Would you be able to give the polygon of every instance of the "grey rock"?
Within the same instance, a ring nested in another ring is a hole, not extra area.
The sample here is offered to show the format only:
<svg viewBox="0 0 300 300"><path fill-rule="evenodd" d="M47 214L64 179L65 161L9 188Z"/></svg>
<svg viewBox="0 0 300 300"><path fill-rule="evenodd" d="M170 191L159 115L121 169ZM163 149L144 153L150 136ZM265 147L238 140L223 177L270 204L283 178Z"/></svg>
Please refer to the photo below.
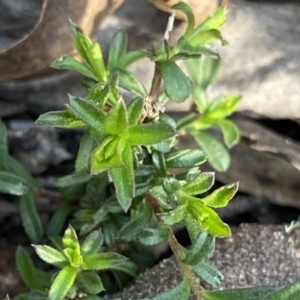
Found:
<svg viewBox="0 0 300 300"><path fill-rule="evenodd" d="M283 226L243 225L238 228L233 229L233 234L231 238L225 239L217 239L216 245L216 249L211 261L216 267L220 269L224 276L224 282L221 289L234 288L240 288L256 286L284 286L297 281L299 277L300 258L300 243L299 234L295 232L287 234ZM136 279L132 285L125 289L119 294L106 297L105 299L116 300L139 300L143 298L151 298L160 293L176 285L182 279L174 257L163 261L151 269L142 274ZM196 299L191 296L190 299Z"/></svg>
<svg viewBox="0 0 300 300"><path fill-rule="evenodd" d="M300 30L300 4L288 1L280 2L232 0L229 8L228 21L222 30L223 36L229 41L230 45L220 49L223 65L219 79L213 90L213 95L233 93L239 93L243 95L243 99L239 107L240 110L252 111L258 114L275 118L300 118L300 62L299 58Z"/></svg>

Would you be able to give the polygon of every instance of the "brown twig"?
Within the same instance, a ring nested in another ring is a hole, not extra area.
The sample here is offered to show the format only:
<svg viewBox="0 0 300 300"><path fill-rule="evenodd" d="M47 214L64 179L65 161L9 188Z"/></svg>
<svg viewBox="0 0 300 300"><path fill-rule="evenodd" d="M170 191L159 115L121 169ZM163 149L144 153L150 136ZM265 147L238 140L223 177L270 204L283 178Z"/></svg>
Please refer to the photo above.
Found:
<svg viewBox="0 0 300 300"><path fill-rule="evenodd" d="M162 76L157 63L156 62L155 67L154 76L152 82L152 84L149 96L152 98L152 102L153 104L158 102L159 91L162 79Z"/></svg>

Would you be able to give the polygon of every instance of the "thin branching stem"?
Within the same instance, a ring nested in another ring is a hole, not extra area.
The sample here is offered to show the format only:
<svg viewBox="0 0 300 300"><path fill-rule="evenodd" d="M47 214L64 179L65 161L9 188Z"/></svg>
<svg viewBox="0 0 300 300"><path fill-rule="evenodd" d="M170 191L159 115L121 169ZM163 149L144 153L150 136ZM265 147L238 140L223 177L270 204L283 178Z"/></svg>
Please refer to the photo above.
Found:
<svg viewBox="0 0 300 300"><path fill-rule="evenodd" d="M204 300L203 289L199 283L195 275L187 264L182 263L180 259L184 257L185 255L184 251L180 244L177 240L172 230L170 229L169 243L170 247L176 258L182 277L186 277L193 292L197 300ZM150 203L156 216L159 226L165 226L162 220L159 215L161 211L159 203L153 194L149 190L145 196L146 200Z"/></svg>

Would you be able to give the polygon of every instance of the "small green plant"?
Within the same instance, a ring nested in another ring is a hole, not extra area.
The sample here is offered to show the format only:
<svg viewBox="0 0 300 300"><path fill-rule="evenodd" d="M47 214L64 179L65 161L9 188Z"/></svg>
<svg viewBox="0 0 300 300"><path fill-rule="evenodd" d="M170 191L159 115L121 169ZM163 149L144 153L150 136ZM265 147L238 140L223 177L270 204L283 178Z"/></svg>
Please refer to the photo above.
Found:
<svg viewBox="0 0 300 300"><path fill-rule="evenodd" d="M75 164L74 173L59 179L57 183L63 202L51 219L46 229L47 241L44 237L44 230L34 205L34 197L41 189L8 153L6 131L2 122L0 148L2 158L0 176L0 188L2 192L20 195L21 216L25 230L34 243L49 242L53 245L33 245L38 256L47 263L55 267L48 272L37 269L29 255L22 247L18 248L16 257L17 267L23 280L29 288L29 292L16 296L14 300L52 300L73 299L100 300L103 291L112 293L124 287L138 272L138 267L149 266L152 262L149 247L168 242L176 257L183 280L178 286L155 297L156 300L171 299L188 299L192 293L198 299L216 300L255 299L275 300L280 299L292 299L300 288L299 283L285 289L268 287L219 291L206 291L199 283L199 278L216 289L221 285L223 275L208 262L214 250L215 237L229 237L231 233L229 226L220 219L214 208L226 206L238 189L238 183L229 184L210 192L214 182L214 172L200 172L199 166L208 160L216 170L225 171L230 161L226 147L205 131L212 126L218 126L222 131L225 144L230 148L239 141L238 129L227 117L232 114L241 98L235 95L208 100L206 90L215 79L219 65L218 49L210 43L218 40L226 44L219 30L226 20L226 11L222 7L195 29L193 13L186 4L180 2L172 8L181 10L188 16L188 25L184 34L175 45L169 45L168 31L164 39L147 51L127 51L127 35L122 31L118 31L112 41L107 64L103 61L100 45L92 42L75 24L71 24L73 41L83 61L81 62L70 56L63 56L54 62L53 68L76 70L85 76L81 84L87 89L86 99L70 96L64 110L43 114L38 118L37 123L61 128L82 129L83 135ZM155 70L151 90L147 91L141 82L127 70L128 66L146 56L154 62ZM191 94L196 107L195 112L177 121L162 110L167 101L184 102ZM190 248L184 248L177 240L171 228L175 225L186 227L192 244ZM202 149L180 149L178 135L191 134L199 144ZM132 99L126 103L120 93L120 87L132 93ZM177 64L180 59L185 61L190 77L185 74ZM60 237L67 220L71 224Z"/></svg>

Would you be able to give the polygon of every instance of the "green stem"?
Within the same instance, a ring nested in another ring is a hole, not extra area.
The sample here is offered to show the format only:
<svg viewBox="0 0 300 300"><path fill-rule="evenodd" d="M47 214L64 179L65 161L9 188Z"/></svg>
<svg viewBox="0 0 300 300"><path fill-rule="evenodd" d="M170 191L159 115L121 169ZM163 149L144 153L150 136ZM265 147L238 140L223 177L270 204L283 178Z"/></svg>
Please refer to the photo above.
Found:
<svg viewBox="0 0 300 300"><path fill-rule="evenodd" d="M177 240L171 228L170 227L170 232L169 243L170 247L176 258L182 276L187 278L192 291L195 296L197 300L205 300L203 293L203 289L197 279L197 278L188 265L181 262L181 260L185 255L183 248L181 246ZM157 200L149 190L145 195L146 200L150 203L156 216L159 226L165 226L162 220L158 214L161 212L160 206Z"/></svg>

